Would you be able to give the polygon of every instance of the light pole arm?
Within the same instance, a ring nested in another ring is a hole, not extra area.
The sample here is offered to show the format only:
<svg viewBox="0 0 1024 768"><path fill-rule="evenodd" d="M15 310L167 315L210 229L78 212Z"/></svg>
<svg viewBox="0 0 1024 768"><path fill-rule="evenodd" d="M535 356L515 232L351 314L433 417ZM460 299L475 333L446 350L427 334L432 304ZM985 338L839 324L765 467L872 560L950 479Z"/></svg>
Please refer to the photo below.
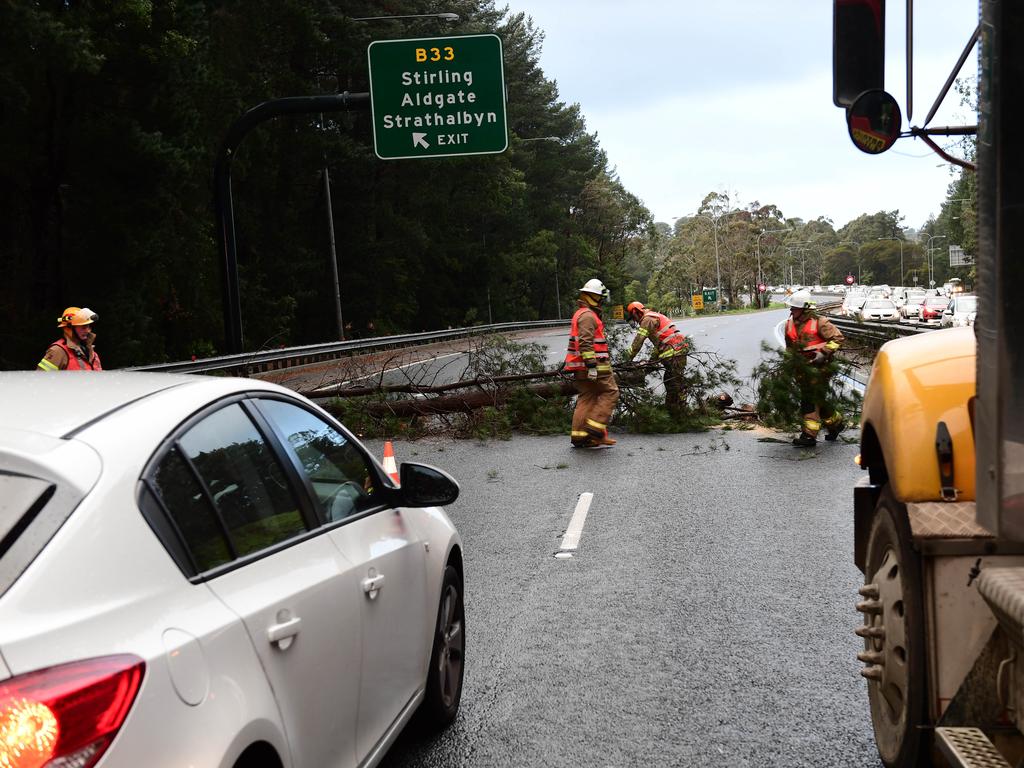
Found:
<svg viewBox="0 0 1024 768"><path fill-rule="evenodd" d="M214 182L216 229L221 266L222 290L225 342L229 354L241 354L243 343L237 261L237 245L235 235L231 178L231 163L242 140L253 128L271 118L286 114L300 114L341 111L357 105L369 105L370 93L345 93L339 94L282 98L264 102L248 110L232 123L218 152L214 170Z"/></svg>

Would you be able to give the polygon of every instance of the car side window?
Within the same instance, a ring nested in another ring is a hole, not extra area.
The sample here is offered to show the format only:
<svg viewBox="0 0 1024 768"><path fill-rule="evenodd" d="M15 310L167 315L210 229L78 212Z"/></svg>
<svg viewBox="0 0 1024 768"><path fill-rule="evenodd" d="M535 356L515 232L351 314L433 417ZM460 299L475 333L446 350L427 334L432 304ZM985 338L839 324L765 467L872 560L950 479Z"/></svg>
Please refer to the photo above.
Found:
<svg viewBox="0 0 1024 768"><path fill-rule="evenodd" d="M294 450L323 510L324 519L329 522L337 521L379 505L375 474L370 470L362 453L345 435L311 412L290 403L271 399L261 399L256 401L262 414L278 429Z"/></svg>
<svg viewBox="0 0 1024 768"><path fill-rule="evenodd" d="M297 502L278 459L241 406L236 403L217 410L190 428L178 441L178 447L191 463L206 489L209 499L215 507L216 517L229 538L236 557L251 554L303 533L306 527Z"/></svg>

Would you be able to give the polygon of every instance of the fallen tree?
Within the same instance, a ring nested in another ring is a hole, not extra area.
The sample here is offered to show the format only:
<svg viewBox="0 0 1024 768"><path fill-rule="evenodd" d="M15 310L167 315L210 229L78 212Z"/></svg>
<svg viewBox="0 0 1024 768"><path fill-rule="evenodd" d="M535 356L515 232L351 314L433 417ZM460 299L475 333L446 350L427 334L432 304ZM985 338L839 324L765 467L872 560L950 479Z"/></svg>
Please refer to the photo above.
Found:
<svg viewBox="0 0 1024 768"><path fill-rule="evenodd" d="M522 390L541 398L574 395L576 390L572 377L558 370L488 377L482 376L447 384L427 386L411 383L357 387L344 386L323 388L301 393L309 397L345 398L404 393L413 394L410 399L384 399L365 403L366 412L374 416L410 417L465 412L486 407L499 407L506 404L513 392ZM614 370L620 388L644 387L647 371L656 368L656 364L640 363L615 366ZM327 401L325 409L339 415L345 410ZM535 379L559 379L551 382L536 382ZM457 390L472 390L455 394L446 394Z"/></svg>

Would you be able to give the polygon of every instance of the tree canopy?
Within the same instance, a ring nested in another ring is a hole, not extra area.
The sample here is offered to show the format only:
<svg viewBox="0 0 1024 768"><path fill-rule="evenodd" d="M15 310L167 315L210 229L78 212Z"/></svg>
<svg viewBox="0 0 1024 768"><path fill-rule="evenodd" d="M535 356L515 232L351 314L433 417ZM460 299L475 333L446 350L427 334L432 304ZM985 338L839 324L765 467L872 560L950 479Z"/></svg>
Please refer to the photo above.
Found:
<svg viewBox="0 0 1024 768"><path fill-rule="evenodd" d="M850 268L846 251L830 251L842 240L897 233L898 221L879 213L850 231L835 233L827 221L786 220L773 204L740 206L721 192L708 195L693 218L656 227L647 208L619 179L577 104L566 103L538 65L544 35L528 16L496 6L494 0L455 0L445 7L461 18L449 26L435 18L358 20L363 17L429 14L435 9L424 0L348 3L329 0L115 0L99 4L70 0L0 3L0 199L5 215L0 218L0 306L12 327L0 352L0 368L31 368L56 336L56 319L66 305L88 306L99 314L100 349L109 368L225 352L219 263L213 213L212 166L230 125L249 108L274 98L369 90L366 48L372 40L495 33L503 42L510 144L503 154L410 161L381 161L374 154L369 110L275 118L247 134L233 159L233 191L245 349L320 342L337 339L324 176L329 175L342 307L349 335L380 334L483 323L569 316L578 286L596 275L612 288L616 303L638 298L681 307L692 288L721 280L730 297L750 288L760 266L772 282L798 257L819 249L809 270L824 278ZM895 244L876 240L859 255L878 274L891 274ZM949 209L933 227L973 232L971 220Z"/></svg>

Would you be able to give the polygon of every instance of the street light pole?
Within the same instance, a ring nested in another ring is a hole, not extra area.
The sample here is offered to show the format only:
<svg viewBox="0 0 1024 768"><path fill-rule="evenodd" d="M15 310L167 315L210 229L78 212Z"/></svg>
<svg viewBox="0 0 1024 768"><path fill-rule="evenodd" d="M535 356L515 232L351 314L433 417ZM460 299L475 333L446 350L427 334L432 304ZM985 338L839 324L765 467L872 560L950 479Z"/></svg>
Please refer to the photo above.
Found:
<svg viewBox="0 0 1024 768"><path fill-rule="evenodd" d="M928 237L928 244L927 248L928 254L929 282L929 287L934 287L935 283L934 276L934 270L932 249L931 242L935 239L945 239L946 235L933 235Z"/></svg>
<svg viewBox="0 0 1024 768"><path fill-rule="evenodd" d="M716 273L716 309L721 310L721 281L720 262L718 240L718 222L725 217L742 211L735 210L725 212L717 217L713 217L707 214L697 213L691 214L695 217L704 218L712 222L715 251Z"/></svg>

